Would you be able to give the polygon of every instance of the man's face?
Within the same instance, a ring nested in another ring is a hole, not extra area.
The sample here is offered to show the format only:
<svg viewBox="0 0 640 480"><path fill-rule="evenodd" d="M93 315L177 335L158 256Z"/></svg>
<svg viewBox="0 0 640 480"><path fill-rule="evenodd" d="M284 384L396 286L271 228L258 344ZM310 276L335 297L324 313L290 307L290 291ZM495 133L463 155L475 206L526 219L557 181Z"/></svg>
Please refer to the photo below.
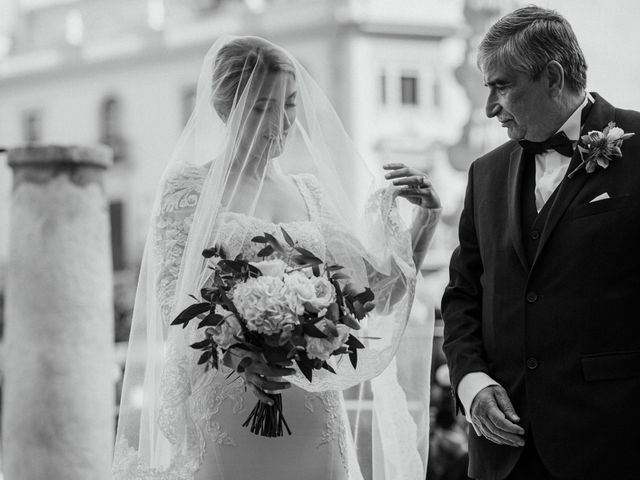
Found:
<svg viewBox="0 0 640 480"><path fill-rule="evenodd" d="M552 120L556 104L552 102L547 87L547 80L544 74L537 80L531 80L526 74L504 66L488 66L483 69L485 85L489 88L489 92L486 105L486 114L489 118L496 117L503 127L507 128L509 137L514 140L544 141L555 132L553 129Z"/></svg>

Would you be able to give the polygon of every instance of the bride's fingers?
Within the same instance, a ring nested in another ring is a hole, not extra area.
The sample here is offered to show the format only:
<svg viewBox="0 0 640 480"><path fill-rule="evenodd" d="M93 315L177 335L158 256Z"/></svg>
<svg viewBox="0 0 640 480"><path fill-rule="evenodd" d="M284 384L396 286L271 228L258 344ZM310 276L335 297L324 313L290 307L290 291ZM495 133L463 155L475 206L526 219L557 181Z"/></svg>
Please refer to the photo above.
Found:
<svg viewBox="0 0 640 480"><path fill-rule="evenodd" d="M406 167L403 166L403 167L396 169L385 174L385 178L387 179L391 179L404 177L412 175L415 175L415 172Z"/></svg>
<svg viewBox="0 0 640 480"><path fill-rule="evenodd" d="M282 390L287 389L291 387L291 383L284 381L279 381L267 378L258 374L254 372L247 371L245 373L245 377L248 383L252 384L257 387L264 391L269 391Z"/></svg>
<svg viewBox="0 0 640 480"><path fill-rule="evenodd" d="M253 373L256 373L260 375L275 377L280 377L295 374L295 369L291 368L271 366L265 364L261 362L251 362L251 365L247 367L247 370Z"/></svg>
<svg viewBox="0 0 640 480"><path fill-rule="evenodd" d="M264 392L253 384L252 383L248 383L249 386L253 394L261 401L266 403L270 405L273 405L273 400Z"/></svg>
<svg viewBox="0 0 640 480"><path fill-rule="evenodd" d="M431 182L426 175L413 175L406 177L402 178L392 181L393 185L400 186L404 186L404 185L408 186L413 187L427 188L432 186Z"/></svg>
<svg viewBox="0 0 640 480"><path fill-rule="evenodd" d="M406 166L405 164L397 162L392 162L383 165L383 169L388 170L393 170L403 168L407 167Z"/></svg>

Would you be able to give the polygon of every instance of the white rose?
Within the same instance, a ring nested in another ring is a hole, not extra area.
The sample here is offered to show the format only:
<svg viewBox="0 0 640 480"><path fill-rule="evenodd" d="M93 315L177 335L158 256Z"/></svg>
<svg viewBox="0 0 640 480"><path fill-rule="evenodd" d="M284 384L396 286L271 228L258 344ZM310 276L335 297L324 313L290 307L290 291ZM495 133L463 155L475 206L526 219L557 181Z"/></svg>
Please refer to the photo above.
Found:
<svg viewBox="0 0 640 480"><path fill-rule="evenodd" d="M286 287L286 295L291 309L299 315L304 314L304 303L309 302L310 303L315 300L316 296L315 288L312 280L303 273L296 271L291 273L284 278L284 283Z"/></svg>
<svg viewBox="0 0 640 480"><path fill-rule="evenodd" d="M335 288L327 278L323 277L312 277L311 280L315 290L315 299L309 302L312 306L321 311L326 308L335 301L336 297Z"/></svg>
<svg viewBox="0 0 640 480"><path fill-rule="evenodd" d="M237 342L236 337L244 340L244 337L240 322L235 315L231 314L226 316L225 320L218 325L207 330L211 332L214 342L223 349L226 349Z"/></svg>
<svg viewBox="0 0 640 480"><path fill-rule="evenodd" d="M286 267L287 267L286 263L279 259L275 259L271 260L267 260L259 262L250 262L250 264L257 268L261 271L264 276L283 278L285 274Z"/></svg>
<svg viewBox="0 0 640 480"><path fill-rule="evenodd" d="M337 325L338 332L338 336L333 338L317 338L304 335L307 343L306 350L307 356L311 359L319 359L326 362L331 356L332 353L343 345L347 339L350 331L350 328L342 324ZM320 321L316 325L319 329L323 330L321 322Z"/></svg>

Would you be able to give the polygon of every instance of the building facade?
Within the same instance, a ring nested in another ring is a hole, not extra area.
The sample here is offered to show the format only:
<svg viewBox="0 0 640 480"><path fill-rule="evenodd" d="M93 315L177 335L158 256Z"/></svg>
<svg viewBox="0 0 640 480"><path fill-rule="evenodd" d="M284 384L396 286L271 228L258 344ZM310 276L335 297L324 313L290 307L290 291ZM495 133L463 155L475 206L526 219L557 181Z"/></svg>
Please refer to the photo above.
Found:
<svg viewBox="0 0 640 480"><path fill-rule="evenodd" d="M468 116L469 105L453 75L453 67L461 53L459 38L463 24L461 2L448 0L408 0L401 2L374 0L81 0L29 4L17 12L10 53L0 62L0 146L8 147L35 142L70 144L104 143L114 148L115 164L108 176L107 189L111 204L115 270L136 269L146 237L146 226L157 183L191 110L200 63L209 46L222 34L248 34L262 36L292 52L326 92L362 154L379 165L388 160L403 161L429 170L444 145L455 143ZM6 199L10 173L4 164L0 168L0 198ZM0 224L8 224L7 202L0 202ZM6 232L0 236L0 264L6 255Z"/></svg>

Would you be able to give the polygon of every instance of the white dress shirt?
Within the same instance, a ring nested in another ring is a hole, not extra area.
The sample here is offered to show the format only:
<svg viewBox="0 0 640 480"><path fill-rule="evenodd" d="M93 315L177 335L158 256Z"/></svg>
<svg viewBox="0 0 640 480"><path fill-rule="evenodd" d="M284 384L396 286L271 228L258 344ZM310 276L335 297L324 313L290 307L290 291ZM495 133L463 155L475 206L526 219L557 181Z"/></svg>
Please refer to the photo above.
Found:
<svg viewBox="0 0 640 480"><path fill-rule="evenodd" d="M563 155L554 150L549 150L535 156L536 169L535 174L535 193L536 207L539 212L558 186L566 174L571 158ZM471 372L464 376L459 383L457 393L466 414L466 420L472 424L470 412L472 403L476 395L483 389L489 386L499 384L488 375L483 372ZM563 131L569 139L575 142L579 141L581 126L581 115L582 111L589 101L595 102L588 92L582 103L571 115L556 133ZM476 428L476 434L480 434Z"/></svg>

